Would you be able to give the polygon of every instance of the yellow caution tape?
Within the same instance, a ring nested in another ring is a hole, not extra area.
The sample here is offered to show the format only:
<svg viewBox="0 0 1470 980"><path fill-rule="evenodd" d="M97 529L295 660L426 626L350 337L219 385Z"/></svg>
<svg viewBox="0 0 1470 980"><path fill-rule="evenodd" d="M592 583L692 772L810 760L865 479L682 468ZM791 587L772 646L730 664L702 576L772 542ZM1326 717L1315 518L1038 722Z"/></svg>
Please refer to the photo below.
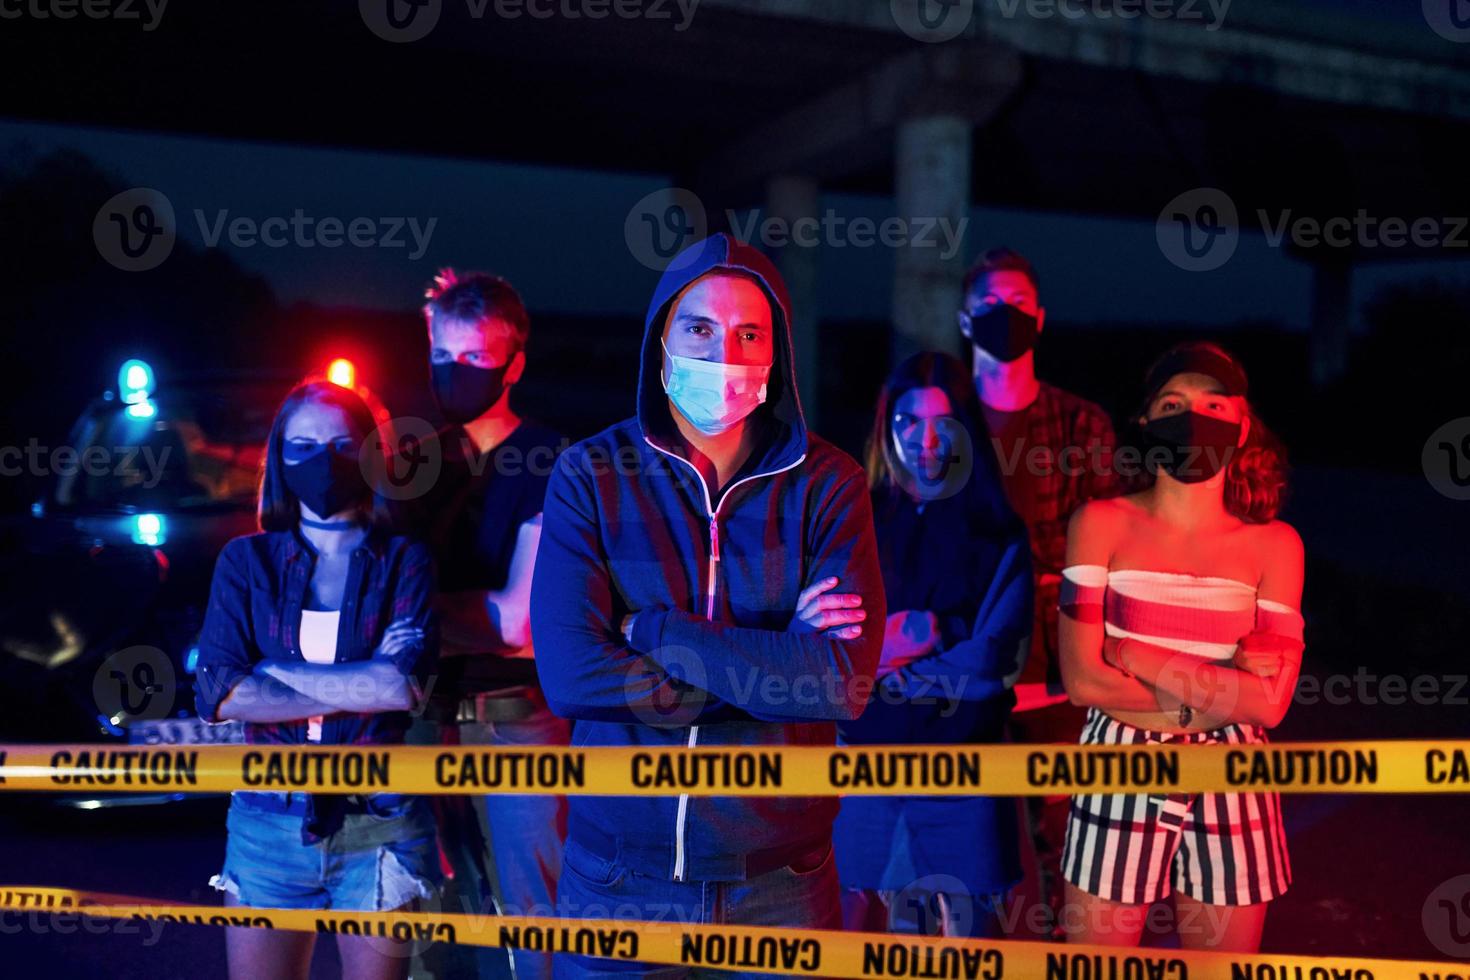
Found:
<svg viewBox="0 0 1470 980"><path fill-rule="evenodd" d="M177 904L73 889L0 885L0 911L124 920L139 924L176 923L286 930L332 935L388 937L406 942L437 942L590 955L619 960L751 972L847 978L879 977L1086 980L1420 980L1426 977L1464 976L1464 964L1357 958L1126 948L1027 941L954 939L772 927L752 927L613 920L478 916L455 914L264 909Z"/></svg>
<svg viewBox="0 0 1470 980"><path fill-rule="evenodd" d="M226 745L123 747L96 745L0 745L0 790L221 792L243 790L339 793L639 795L799 796L974 795L1029 796L1087 793L1279 791L1298 793L1462 793L1470 791L1470 741L1403 740L1229 745L1034 746L1030 745L938 746L645 748L641 747L311 746Z"/></svg>

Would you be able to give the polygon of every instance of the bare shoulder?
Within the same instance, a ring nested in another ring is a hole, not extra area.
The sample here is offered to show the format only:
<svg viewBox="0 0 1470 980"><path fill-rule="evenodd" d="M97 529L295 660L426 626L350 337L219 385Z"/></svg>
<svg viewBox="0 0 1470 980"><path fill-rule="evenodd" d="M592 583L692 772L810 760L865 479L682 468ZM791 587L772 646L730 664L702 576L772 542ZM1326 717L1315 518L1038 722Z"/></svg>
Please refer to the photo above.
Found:
<svg viewBox="0 0 1470 980"><path fill-rule="evenodd" d="M1073 513L1070 523L1074 525L1079 523L1101 527L1126 524L1144 513L1142 493L1095 499L1085 503Z"/></svg>
<svg viewBox="0 0 1470 980"><path fill-rule="evenodd" d="M1300 561L1304 553L1304 545L1297 530L1285 521L1273 520L1262 524L1251 524L1245 525L1248 535L1253 544L1274 558L1282 560L1291 560Z"/></svg>
<svg viewBox="0 0 1470 980"><path fill-rule="evenodd" d="M1137 501L1131 497L1112 497L1093 500L1083 504L1072 515L1068 523L1068 535L1084 535L1096 539L1114 540L1142 511Z"/></svg>

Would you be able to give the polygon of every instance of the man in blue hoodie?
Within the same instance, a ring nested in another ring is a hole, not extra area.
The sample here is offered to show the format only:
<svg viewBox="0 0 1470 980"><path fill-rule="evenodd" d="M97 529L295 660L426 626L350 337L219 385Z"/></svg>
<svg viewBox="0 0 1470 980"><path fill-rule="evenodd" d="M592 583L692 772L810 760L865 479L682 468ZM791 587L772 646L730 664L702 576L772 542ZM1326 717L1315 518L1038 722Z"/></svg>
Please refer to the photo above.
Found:
<svg viewBox="0 0 1470 980"><path fill-rule="evenodd" d="M835 744L835 722L856 718L866 705L881 650L886 609L864 473L852 458L806 430L796 389L787 294L777 271L758 251L722 233L695 244L670 263L648 308L636 416L572 447L562 456L548 489L530 607L538 670L551 710L575 721L573 744L710 747ZM836 798L668 797L572 797L557 907L566 917L673 917L690 922L840 928L839 892L830 843ZM679 975L675 969L562 954L558 977Z"/></svg>

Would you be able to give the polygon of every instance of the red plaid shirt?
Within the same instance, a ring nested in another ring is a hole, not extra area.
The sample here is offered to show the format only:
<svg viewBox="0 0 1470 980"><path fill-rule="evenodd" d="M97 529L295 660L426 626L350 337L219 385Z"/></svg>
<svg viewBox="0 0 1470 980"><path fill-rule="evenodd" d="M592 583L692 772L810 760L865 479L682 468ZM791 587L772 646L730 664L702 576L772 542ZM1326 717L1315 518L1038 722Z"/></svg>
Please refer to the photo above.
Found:
<svg viewBox="0 0 1470 980"><path fill-rule="evenodd" d="M1037 398L1021 413L1024 417L1008 425L1009 433L990 437L1010 496L1025 495L1014 503L1029 530L1036 589L1031 651L1019 682L1045 682L1053 692L1061 692L1057 634L1058 592L1065 553L1067 523L1075 510L1089 500L1115 494L1119 486L1113 466L1114 430L1108 415L1097 405L1071 393L1042 382Z"/></svg>

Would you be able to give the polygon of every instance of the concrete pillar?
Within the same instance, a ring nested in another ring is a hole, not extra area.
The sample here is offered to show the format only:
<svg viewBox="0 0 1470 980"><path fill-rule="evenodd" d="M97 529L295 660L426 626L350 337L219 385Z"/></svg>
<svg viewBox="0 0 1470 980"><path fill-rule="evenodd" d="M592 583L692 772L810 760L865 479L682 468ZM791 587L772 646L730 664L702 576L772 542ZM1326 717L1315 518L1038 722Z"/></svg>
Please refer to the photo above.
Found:
<svg viewBox="0 0 1470 980"><path fill-rule="evenodd" d="M894 361L924 349L958 352L961 340L955 320L967 251L963 246L946 259L943 235L932 229L924 235L924 228L937 220L948 221L951 228L964 228L969 213L972 154L972 123L956 115L928 115L909 119L897 125L895 156L896 215L907 222L911 238L917 237L928 245L909 244L896 249L892 309Z"/></svg>
<svg viewBox="0 0 1470 980"><path fill-rule="evenodd" d="M1345 257L1316 262L1313 267L1313 293L1311 314L1310 359L1313 385L1321 388L1337 379L1346 371L1352 318L1352 262Z"/></svg>
<svg viewBox="0 0 1470 980"><path fill-rule="evenodd" d="M818 341L819 308L817 295L820 248L810 244L802 245L789 241L772 255L784 279L789 293L793 312L791 327L797 372L797 382L808 427L817 428L820 411L820 385ZM780 175L769 179L766 188L766 211L769 218L783 220L788 228L799 218L819 219L820 186L818 181L807 176Z"/></svg>

